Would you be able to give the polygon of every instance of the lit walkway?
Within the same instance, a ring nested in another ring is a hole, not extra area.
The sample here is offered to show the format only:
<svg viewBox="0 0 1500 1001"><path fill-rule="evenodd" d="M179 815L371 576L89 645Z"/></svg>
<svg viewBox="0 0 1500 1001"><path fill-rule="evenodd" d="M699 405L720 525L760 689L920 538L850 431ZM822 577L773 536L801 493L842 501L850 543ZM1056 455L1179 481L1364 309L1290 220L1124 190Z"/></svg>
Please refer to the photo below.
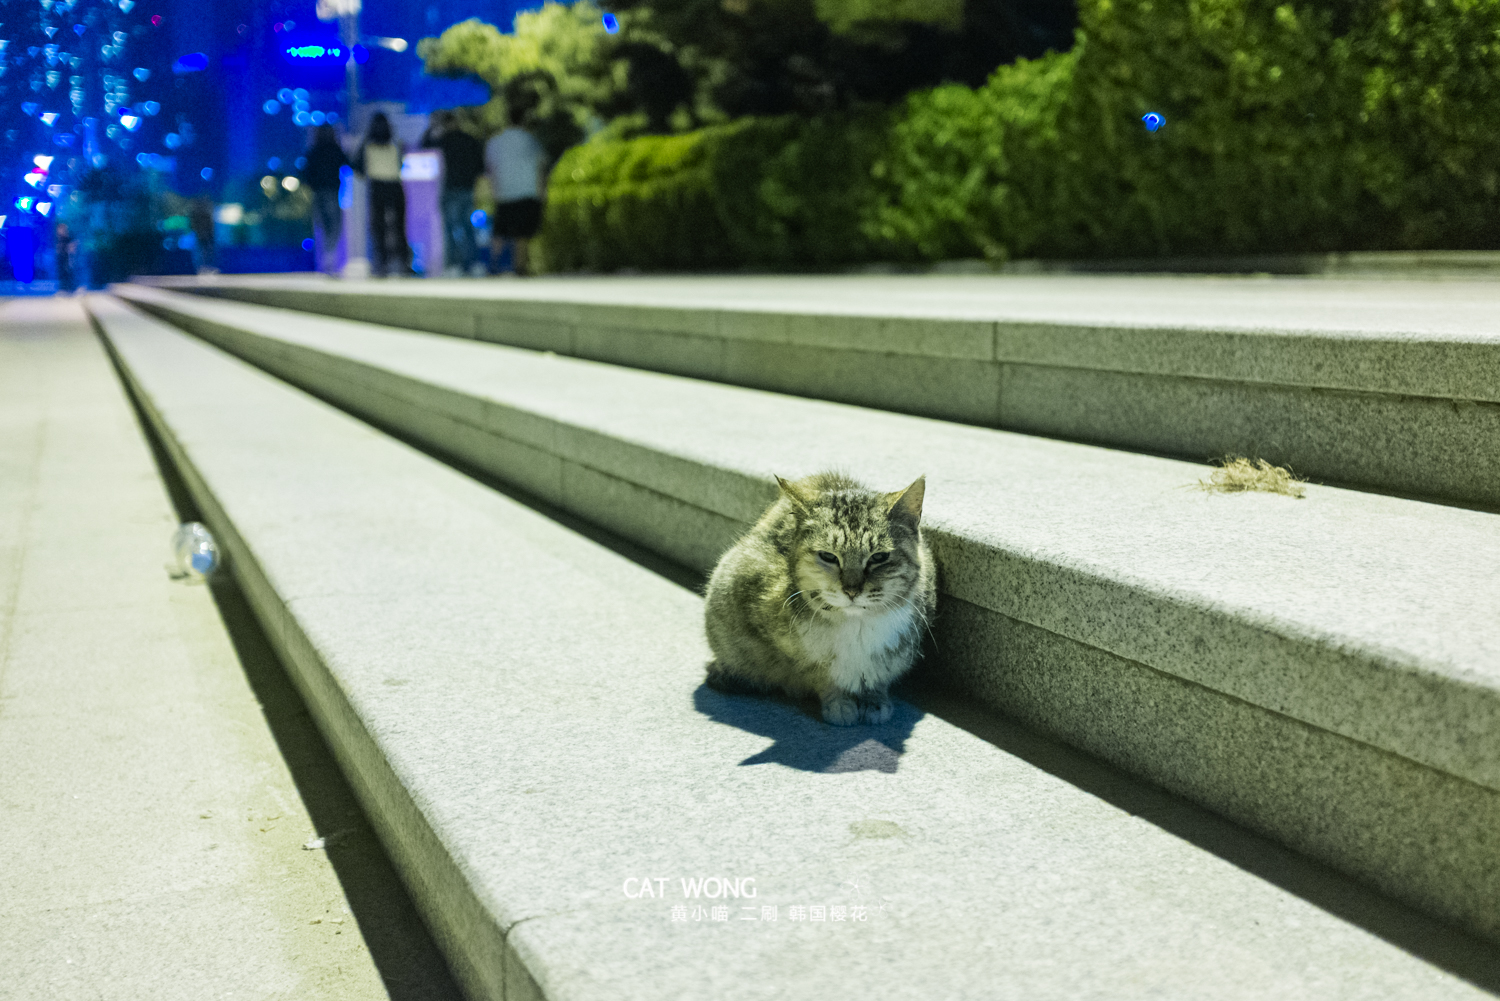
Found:
<svg viewBox="0 0 1500 1001"><path fill-rule="evenodd" d="M232 585L219 592L170 581L164 565L176 516L119 381L75 300L0 300L0 776L0 995L9 1001L67 999L421 999L458 997L451 981L294 692ZM327 852L302 847L319 834L335 835Z"/></svg>

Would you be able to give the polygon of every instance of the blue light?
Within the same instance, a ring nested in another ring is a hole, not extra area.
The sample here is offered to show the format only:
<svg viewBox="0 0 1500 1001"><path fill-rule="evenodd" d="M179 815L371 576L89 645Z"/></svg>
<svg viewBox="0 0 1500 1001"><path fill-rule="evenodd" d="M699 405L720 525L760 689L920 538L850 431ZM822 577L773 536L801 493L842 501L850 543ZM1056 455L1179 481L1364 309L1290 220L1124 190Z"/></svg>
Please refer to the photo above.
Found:
<svg viewBox="0 0 1500 1001"><path fill-rule="evenodd" d="M328 112L326 116L326 122L331 125L338 124L340 118L337 112Z"/></svg>
<svg viewBox="0 0 1500 1001"><path fill-rule="evenodd" d="M1142 121L1147 131L1153 133L1157 131L1164 125L1165 121L1164 116L1156 112L1150 112L1142 116Z"/></svg>
<svg viewBox="0 0 1500 1001"><path fill-rule="evenodd" d="M141 110L150 116L156 116L160 111L161 107L159 103L155 101L145 101L140 106Z"/></svg>
<svg viewBox="0 0 1500 1001"><path fill-rule="evenodd" d="M186 54L178 58L173 65L174 73L183 74L205 70L208 66L208 57L202 52Z"/></svg>
<svg viewBox="0 0 1500 1001"><path fill-rule="evenodd" d="M312 251L315 246L315 241L311 238L305 238L301 244L302 248L306 251Z"/></svg>
<svg viewBox="0 0 1500 1001"><path fill-rule="evenodd" d="M469 220L472 226L477 229L482 228L488 223L487 215L484 210L476 209L471 215Z"/></svg>
<svg viewBox="0 0 1500 1001"><path fill-rule="evenodd" d="M294 100L301 102L305 102L309 100L310 94L306 89L298 88L293 91Z"/></svg>
<svg viewBox="0 0 1500 1001"><path fill-rule="evenodd" d="M277 95L277 100L283 104L289 105L293 102L294 98L292 90L288 88L282 88Z"/></svg>
<svg viewBox="0 0 1500 1001"><path fill-rule="evenodd" d="M351 48L352 57L357 64L363 64L367 62L369 58L369 50L364 46L360 44L356 44Z"/></svg>
<svg viewBox="0 0 1500 1001"><path fill-rule="evenodd" d="M306 111L296 111L293 117L294 124L298 126L307 126L311 124L311 114Z"/></svg>
<svg viewBox="0 0 1500 1001"><path fill-rule="evenodd" d="M272 115L277 114L282 106L280 102L274 99L269 99L261 106L265 114Z"/></svg>
<svg viewBox="0 0 1500 1001"><path fill-rule="evenodd" d="M617 16L612 13L604 13L602 19L604 28L607 33L613 34L618 32L620 27Z"/></svg>
<svg viewBox="0 0 1500 1001"><path fill-rule="evenodd" d="M200 172L200 177L205 181L211 180L214 173L212 167L205 167Z"/></svg>
<svg viewBox="0 0 1500 1001"><path fill-rule="evenodd" d="M164 137L163 141L167 148L175 150L181 146L183 141L181 136L176 133L169 133Z"/></svg>
<svg viewBox="0 0 1500 1001"><path fill-rule="evenodd" d="M311 121L314 126L320 126L326 123L327 119L327 115L321 111L313 111L311 114Z"/></svg>
<svg viewBox="0 0 1500 1001"><path fill-rule="evenodd" d="M148 80L151 74L150 69L143 67L138 67L133 70L133 76L140 82L144 82Z"/></svg>
<svg viewBox="0 0 1500 1001"><path fill-rule="evenodd" d="M267 160L267 168L272 171L278 171L282 165L282 161L277 157L273 157Z"/></svg>

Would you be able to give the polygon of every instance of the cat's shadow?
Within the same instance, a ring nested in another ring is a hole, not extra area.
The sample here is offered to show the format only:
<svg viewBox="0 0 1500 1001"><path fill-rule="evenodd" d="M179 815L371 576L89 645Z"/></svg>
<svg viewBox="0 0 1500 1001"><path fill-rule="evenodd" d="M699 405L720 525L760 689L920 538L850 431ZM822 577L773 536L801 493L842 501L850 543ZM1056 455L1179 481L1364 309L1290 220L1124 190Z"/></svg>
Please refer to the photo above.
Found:
<svg viewBox="0 0 1500 1001"><path fill-rule="evenodd" d="M694 707L713 721L774 740L771 746L741 761L739 765L777 764L807 772L834 773L865 771L895 773L907 739L924 712L909 703L894 697L892 719L880 725L833 726L822 721L813 702L805 705L786 698L724 693L703 684L694 691Z"/></svg>

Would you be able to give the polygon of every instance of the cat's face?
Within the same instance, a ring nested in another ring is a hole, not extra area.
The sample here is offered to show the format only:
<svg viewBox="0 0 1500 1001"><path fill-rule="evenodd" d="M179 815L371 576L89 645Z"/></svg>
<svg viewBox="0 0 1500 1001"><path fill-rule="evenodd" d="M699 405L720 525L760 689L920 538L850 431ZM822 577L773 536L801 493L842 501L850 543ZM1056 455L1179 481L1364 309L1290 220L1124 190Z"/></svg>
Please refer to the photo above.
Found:
<svg viewBox="0 0 1500 1001"><path fill-rule="evenodd" d="M906 490L886 495L840 481L825 485L806 482L786 485L801 522L793 557L794 580L810 607L825 614L867 615L891 611L911 601L920 577L918 531L924 482L920 479Z"/></svg>

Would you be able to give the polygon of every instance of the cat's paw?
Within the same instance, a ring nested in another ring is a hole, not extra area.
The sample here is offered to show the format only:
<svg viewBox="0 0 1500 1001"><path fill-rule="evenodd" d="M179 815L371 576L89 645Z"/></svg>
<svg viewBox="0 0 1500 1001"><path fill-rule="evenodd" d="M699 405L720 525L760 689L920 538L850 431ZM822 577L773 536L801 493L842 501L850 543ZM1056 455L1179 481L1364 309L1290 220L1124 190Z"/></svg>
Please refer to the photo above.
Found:
<svg viewBox="0 0 1500 1001"><path fill-rule="evenodd" d="M890 698L886 695L882 694L877 696L868 696L858 700L858 706L860 722L871 724L883 724L889 721L893 714L893 707Z"/></svg>
<svg viewBox="0 0 1500 1001"><path fill-rule="evenodd" d="M822 700L822 713L824 721L834 726L850 726L858 724L861 720L861 711L859 703L853 698L847 695L839 694L826 697Z"/></svg>

